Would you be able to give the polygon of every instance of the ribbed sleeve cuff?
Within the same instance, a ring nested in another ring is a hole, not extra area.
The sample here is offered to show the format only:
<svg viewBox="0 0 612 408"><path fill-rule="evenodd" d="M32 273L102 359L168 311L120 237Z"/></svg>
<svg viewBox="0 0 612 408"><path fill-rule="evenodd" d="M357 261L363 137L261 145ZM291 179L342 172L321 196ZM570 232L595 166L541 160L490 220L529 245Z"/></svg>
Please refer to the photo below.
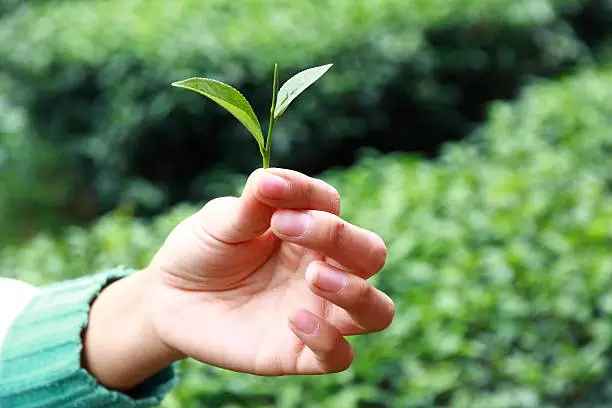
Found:
<svg viewBox="0 0 612 408"><path fill-rule="evenodd" d="M81 365L82 333L87 324L91 303L102 289L113 281L129 275L132 271L120 267L106 272L43 288L13 323L0 350L0 407L34 408L39 407L97 407L112 408L149 407L159 405L165 395L176 383L175 367L164 369L127 394L110 390L101 385Z"/></svg>

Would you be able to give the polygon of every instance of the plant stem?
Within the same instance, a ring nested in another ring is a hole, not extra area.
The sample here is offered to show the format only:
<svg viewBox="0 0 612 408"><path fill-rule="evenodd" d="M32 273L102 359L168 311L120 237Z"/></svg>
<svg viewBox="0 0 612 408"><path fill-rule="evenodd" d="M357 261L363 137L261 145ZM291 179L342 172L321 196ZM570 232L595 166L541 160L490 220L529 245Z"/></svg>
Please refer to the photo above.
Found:
<svg viewBox="0 0 612 408"><path fill-rule="evenodd" d="M271 146L273 131L276 120L274 116L277 101L278 87L278 65L275 62L274 71L272 103L270 113L270 118L264 154L263 157L263 168L269 168L270 164Z"/></svg>

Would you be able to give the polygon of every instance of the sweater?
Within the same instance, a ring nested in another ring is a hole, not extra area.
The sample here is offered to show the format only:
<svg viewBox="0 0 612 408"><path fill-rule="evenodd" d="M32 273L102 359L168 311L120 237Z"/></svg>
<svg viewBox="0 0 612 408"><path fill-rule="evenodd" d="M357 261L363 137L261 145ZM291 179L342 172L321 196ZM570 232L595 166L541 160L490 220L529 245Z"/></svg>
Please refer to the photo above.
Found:
<svg viewBox="0 0 612 408"><path fill-rule="evenodd" d="M176 383L175 367L166 368L127 393L110 390L100 384L81 366L82 334L87 324L91 303L104 287L132 272L121 267L109 271L44 287L28 295L31 299L12 321L0 346L0 408L58 408L87 407L122 408L158 406L164 397ZM0 309L0 316L10 314Z"/></svg>

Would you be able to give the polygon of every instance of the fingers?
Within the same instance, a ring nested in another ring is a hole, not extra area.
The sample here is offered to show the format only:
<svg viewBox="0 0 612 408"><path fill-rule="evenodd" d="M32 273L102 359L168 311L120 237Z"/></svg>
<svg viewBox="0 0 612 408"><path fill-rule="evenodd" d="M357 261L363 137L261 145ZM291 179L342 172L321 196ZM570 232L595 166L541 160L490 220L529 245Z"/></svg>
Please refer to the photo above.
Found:
<svg viewBox="0 0 612 408"><path fill-rule="evenodd" d="M272 220L272 230L280 238L286 241L295 243L323 254L333 259L359 276L366 279L377 273L383 266L386 260L387 252L384 242L379 236L370 231L355 226L344 221L336 215L320 211L307 211L279 210L274 213Z"/></svg>
<svg viewBox="0 0 612 408"><path fill-rule="evenodd" d="M305 374L328 373L342 371L349 367L353 359L353 350L343 336L376 332L387 328L393 320L395 307L393 302L387 295L370 285L366 280L334 267L322 261L314 261L306 269L306 279L312 292L336 305L324 319L305 310L300 309L290 317L289 324L296 336L303 342L307 349L302 351L297 362L297 371Z"/></svg>
<svg viewBox="0 0 612 408"><path fill-rule="evenodd" d="M298 172L282 169L258 169L251 174L240 198L225 197L210 201L197 215L198 221L206 231L215 238L223 242L232 244L247 241L262 234L268 230L273 213L279 208L302 209L311 209L338 214L340 210L340 198L338 192L330 185L320 180L312 178Z"/></svg>
<svg viewBox="0 0 612 408"><path fill-rule="evenodd" d="M372 286L364 279L320 261L311 263L307 268L305 276L310 288L314 293L331 302L340 308L334 308L328 319L343 335L351 335L377 332L385 329L392 323L395 309L393 301L384 293Z"/></svg>
<svg viewBox="0 0 612 408"><path fill-rule="evenodd" d="M340 372L348 368L353 360L353 350L348 342L335 327L320 317L313 314L301 308L289 318L289 327L308 349L302 351L297 362L296 371L302 374L316 374Z"/></svg>
<svg viewBox="0 0 612 408"><path fill-rule="evenodd" d="M311 209L323 211L338 215L340 211L340 196L335 188L321 180L309 177L301 173L289 169L274 169L256 170L248 180L242 195L242 199L254 198L271 207L278 208Z"/></svg>

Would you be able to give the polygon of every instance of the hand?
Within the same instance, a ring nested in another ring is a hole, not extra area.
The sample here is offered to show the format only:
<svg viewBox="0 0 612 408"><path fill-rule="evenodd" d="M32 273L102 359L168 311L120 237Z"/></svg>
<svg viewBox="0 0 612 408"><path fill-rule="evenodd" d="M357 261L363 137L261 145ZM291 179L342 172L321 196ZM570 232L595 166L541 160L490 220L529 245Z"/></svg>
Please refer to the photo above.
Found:
<svg viewBox="0 0 612 408"><path fill-rule="evenodd" d="M132 281L147 282L146 306L141 307L143 319L149 322L143 330L155 337L167 361L189 356L204 363L236 371L262 375L317 374L337 372L349 367L353 359L353 351L344 336L365 334L383 330L392 322L395 306L389 297L369 284L367 279L377 273L385 263L386 249L383 240L373 233L339 219L340 199L336 190L324 182L288 169L256 170L250 177L240 198L226 197L213 200L196 214L185 220L174 229L147 269Z"/></svg>

